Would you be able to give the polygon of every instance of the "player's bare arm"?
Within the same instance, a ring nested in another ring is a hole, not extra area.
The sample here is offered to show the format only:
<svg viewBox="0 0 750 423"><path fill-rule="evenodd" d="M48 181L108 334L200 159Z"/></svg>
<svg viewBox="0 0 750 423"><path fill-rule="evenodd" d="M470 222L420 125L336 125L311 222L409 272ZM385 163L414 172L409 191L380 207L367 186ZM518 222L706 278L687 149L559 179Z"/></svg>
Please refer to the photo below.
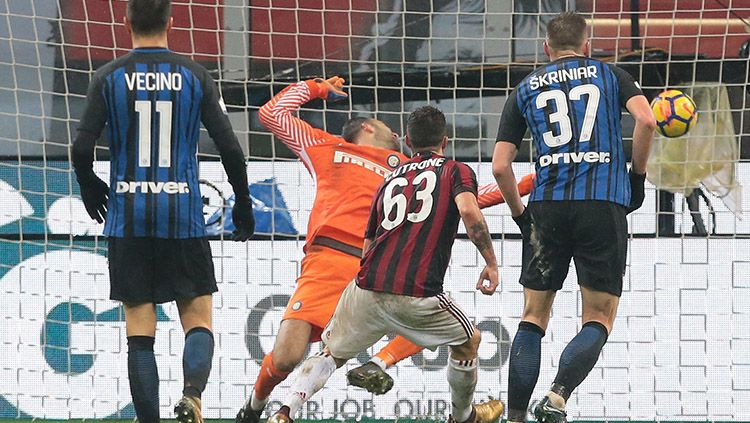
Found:
<svg viewBox="0 0 750 423"><path fill-rule="evenodd" d="M656 127L656 122L652 111L646 98L642 94L631 98L626 102L626 107L635 120L635 127L633 133L632 160L632 171L638 174L645 174L648 157L649 157Z"/></svg>
<svg viewBox="0 0 750 423"><path fill-rule="evenodd" d="M510 142L497 142L494 150L492 162L493 174L497 182L499 188L507 204L511 211L511 215L514 217L520 216L525 209L516 182L516 178L512 167L512 163L517 153L517 149L516 145Z"/></svg>
<svg viewBox="0 0 750 423"><path fill-rule="evenodd" d="M468 236L485 260L486 265L481 274L478 282L476 288L486 295L492 295L499 285L498 278L497 262L488 227L484 216L479 208L477 201L477 197L471 192L464 192L459 194L454 198L462 219L467 230ZM484 281L489 281L489 285L485 285Z"/></svg>
<svg viewBox="0 0 750 423"><path fill-rule="evenodd" d="M629 175L631 190L631 199L630 204L627 209L628 213L632 212L641 207L645 197L645 188L644 190L648 157L649 157L656 127L656 122L651 108L644 95L637 95L629 98L625 105L635 120L635 125L633 133L632 154L632 163Z"/></svg>

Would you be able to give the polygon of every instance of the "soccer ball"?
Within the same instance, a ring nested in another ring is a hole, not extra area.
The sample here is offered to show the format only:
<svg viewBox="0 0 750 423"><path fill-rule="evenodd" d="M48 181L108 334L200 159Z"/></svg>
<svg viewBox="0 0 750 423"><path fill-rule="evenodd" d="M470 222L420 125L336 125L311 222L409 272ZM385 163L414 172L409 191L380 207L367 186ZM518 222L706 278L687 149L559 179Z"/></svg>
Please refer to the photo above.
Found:
<svg viewBox="0 0 750 423"><path fill-rule="evenodd" d="M697 115L696 106L693 100L686 94L678 90L666 90L658 95L651 103L651 107L653 111L657 124L659 132L663 135L670 138L682 136L688 132L695 124L697 120Z"/></svg>

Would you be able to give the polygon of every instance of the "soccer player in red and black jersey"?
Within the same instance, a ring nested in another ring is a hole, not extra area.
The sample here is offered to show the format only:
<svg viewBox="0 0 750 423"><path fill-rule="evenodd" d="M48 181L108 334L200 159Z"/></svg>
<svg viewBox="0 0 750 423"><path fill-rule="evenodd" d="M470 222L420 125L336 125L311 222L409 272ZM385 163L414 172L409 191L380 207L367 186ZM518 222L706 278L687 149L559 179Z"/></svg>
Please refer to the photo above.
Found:
<svg viewBox="0 0 750 423"><path fill-rule="evenodd" d="M445 115L436 108L427 106L412 112L407 123L407 142L416 153L413 158L397 168L388 176L376 194L365 235L364 254L358 276L345 290L333 316L323 332L325 351L306 360L280 410L269 419L268 423L289 423L304 402L321 389L336 369L390 333L395 333L422 347L433 349L449 344L451 352L447 373L452 402L451 422L489 422L497 420L504 410L502 403L495 399L473 406L473 395L477 380L477 353L481 335L471 321L443 290L443 282L459 223L463 219L468 235L487 262L475 287L487 296L493 294L498 285L497 263L487 225L477 202L477 182L473 171L466 165L446 158L442 155L447 143Z"/></svg>

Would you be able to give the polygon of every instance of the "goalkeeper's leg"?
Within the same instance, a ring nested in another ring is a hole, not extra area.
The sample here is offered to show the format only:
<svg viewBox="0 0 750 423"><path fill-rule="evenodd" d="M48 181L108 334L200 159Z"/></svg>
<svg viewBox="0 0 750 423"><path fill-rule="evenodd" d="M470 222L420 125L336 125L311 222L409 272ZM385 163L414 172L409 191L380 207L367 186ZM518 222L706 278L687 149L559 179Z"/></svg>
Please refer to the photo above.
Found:
<svg viewBox="0 0 750 423"><path fill-rule="evenodd" d="M311 324L303 320L287 319L281 323L272 351L264 357L263 361L250 398L238 413L236 419L237 423L257 423L268 401L268 397L276 386L285 380L294 369L303 359L308 346L311 332L313 328Z"/></svg>
<svg viewBox="0 0 750 423"><path fill-rule="evenodd" d="M156 326L156 312L154 303L129 304L124 304L128 348L128 373L130 389L137 418L140 422L151 423L159 421L159 378L154 353L154 345Z"/></svg>

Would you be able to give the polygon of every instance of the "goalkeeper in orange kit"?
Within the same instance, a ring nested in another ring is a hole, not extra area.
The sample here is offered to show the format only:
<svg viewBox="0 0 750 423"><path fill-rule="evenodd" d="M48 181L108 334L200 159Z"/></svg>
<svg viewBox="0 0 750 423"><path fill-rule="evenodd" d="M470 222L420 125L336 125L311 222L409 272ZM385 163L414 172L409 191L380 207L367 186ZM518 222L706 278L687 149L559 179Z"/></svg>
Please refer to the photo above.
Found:
<svg viewBox="0 0 750 423"><path fill-rule="evenodd" d="M273 389L286 378L303 358L309 343L320 341L322 330L329 321L344 290L359 272L365 229L374 195L386 176L408 158L399 152L398 136L381 120L358 117L351 119L345 124L340 137L313 127L293 114L304 104L317 98L333 101L347 98L342 88L345 81L337 76L326 80L318 79L299 82L284 89L261 108L259 114L262 123L301 159L315 181L316 195L310 216L300 275L296 289L288 304L271 353L265 356L251 396L235 418L238 423L258 422ZM376 394L383 394L392 388L393 380L384 370L423 349L402 337L396 337L369 362L347 374L348 382ZM479 203L482 208L504 202L496 184L480 187ZM526 194L531 190L533 177L529 175L519 183L519 191Z"/></svg>

